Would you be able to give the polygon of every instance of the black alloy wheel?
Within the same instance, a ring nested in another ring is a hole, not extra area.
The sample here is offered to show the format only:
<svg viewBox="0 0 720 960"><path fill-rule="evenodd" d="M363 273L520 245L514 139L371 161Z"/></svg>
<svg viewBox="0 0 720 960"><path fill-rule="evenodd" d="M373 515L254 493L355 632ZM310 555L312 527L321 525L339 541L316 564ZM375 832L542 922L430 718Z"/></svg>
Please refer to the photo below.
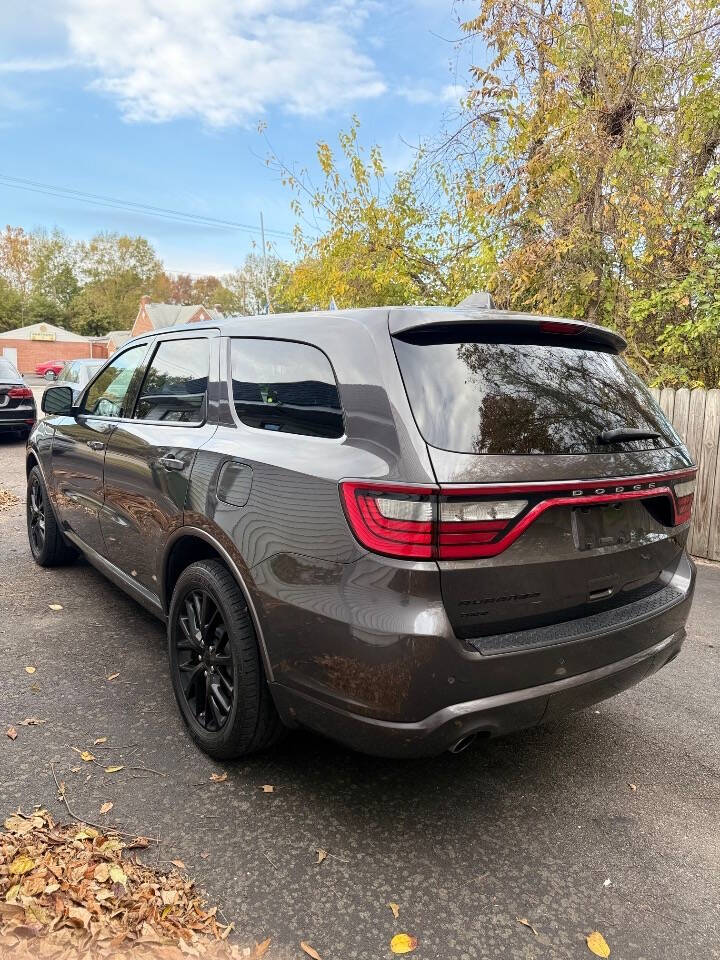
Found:
<svg viewBox="0 0 720 960"><path fill-rule="evenodd" d="M171 678L179 709L192 737L200 748L212 758L224 760L246 756L268 748L280 739L284 729L268 687L255 629L244 595L230 570L218 559L195 561L182 571L173 590L168 619L168 649Z"/></svg>
<svg viewBox="0 0 720 960"><path fill-rule="evenodd" d="M176 636L177 666L180 676L181 688L189 709L199 725L209 732L217 732L225 726L232 711L235 695L234 664L228 630L219 607L209 592L201 589L193 589L184 596L178 619L179 630Z"/></svg>
<svg viewBox="0 0 720 960"><path fill-rule="evenodd" d="M35 556L41 555L45 545L46 529L45 500L40 479L37 474L33 474L30 479L27 502L28 524L28 532L32 551Z"/></svg>

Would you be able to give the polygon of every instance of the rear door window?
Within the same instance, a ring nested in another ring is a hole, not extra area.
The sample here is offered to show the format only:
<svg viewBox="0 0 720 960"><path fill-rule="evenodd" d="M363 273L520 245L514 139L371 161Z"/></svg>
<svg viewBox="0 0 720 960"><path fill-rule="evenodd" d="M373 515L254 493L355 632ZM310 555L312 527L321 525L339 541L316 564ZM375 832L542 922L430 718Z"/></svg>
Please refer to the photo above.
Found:
<svg viewBox="0 0 720 960"><path fill-rule="evenodd" d="M334 373L326 355L316 347L291 341L245 338L234 338L231 342L231 382L233 400L238 418L247 425L256 429L328 438L338 438L344 435L343 413Z"/></svg>
<svg viewBox="0 0 720 960"><path fill-rule="evenodd" d="M430 445L450 451L479 454L581 454L669 447L681 442L642 382L616 353L568 341L569 337L536 335L526 330L517 334L477 325L410 333L392 338L411 407L422 436ZM659 438L605 443L598 442L600 432L623 427L647 430L660 434Z"/></svg>
<svg viewBox="0 0 720 960"><path fill-rule="evenodd" d="M135 418L166 423L202 423L205 418L205 404L208 385L210 354L210 347L208 338L167 340L160 342L154 354L142 384L135 412Z"/></svg>

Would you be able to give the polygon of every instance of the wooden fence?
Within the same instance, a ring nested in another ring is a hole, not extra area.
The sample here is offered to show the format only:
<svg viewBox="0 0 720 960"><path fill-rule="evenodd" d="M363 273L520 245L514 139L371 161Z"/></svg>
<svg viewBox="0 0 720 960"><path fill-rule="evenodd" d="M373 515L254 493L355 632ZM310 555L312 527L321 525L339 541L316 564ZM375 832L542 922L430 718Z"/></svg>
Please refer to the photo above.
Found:
<svg viewBox="0 0 720 960"><path fill-rule="evenodd" d="M720 390L697 390L663 388L652 390L653 395L688 447L693 458L698 466L698 473L689 546L690 552L695 556L720 561Z"/></svg>

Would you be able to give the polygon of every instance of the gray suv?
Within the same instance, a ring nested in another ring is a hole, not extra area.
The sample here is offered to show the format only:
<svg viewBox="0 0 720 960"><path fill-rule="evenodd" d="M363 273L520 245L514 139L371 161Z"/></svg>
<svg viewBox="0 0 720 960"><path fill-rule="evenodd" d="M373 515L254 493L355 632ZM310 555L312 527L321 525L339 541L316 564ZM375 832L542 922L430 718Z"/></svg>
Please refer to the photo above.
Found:
<svg viewBox="0 0 720 960"><path fill-rule="evenodd" d="M694 587L694 568L686 550L696 471L688 452L646 389L621 358L625 342L614 332L584 323L461 305L457 308L384 308L227 319L216 326L191 325L133 339L113 356L78 396L68 386L49 387L27 449L29 539L34 559L44 566L70 561L79 553L167 624L170 672L179 708L196 743L214 758L238 757L271 745L286 727L308 727L369 753L406 757L462 749L475 738L520 729L611 696L649 676L679 654Z"/></svg>

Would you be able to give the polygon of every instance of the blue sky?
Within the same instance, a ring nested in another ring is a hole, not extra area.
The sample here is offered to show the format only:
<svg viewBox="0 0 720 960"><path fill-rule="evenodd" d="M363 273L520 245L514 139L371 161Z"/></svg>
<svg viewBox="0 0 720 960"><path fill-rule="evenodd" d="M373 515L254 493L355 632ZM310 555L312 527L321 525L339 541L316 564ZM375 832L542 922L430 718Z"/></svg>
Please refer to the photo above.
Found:
<svg viewBox="0 0 720 960"><path fill-rule="evenodd" d="M392 170L411 160L409 144L439 133L455 112L467 75L468 51L456 49L458 12L469 17L473 3L454 5L450 0L79 0L40 0L32 5L4 4L0 15L0 175L256 225L262 208L267 228L287 234L293 227L289 193L262 161L268 150L256 128L263 120L274 149L286 162L313 166L316 140L332 138L358 114L363 144L379 143ZM144 234L152 241L169 271L222 273L239 265L257 237L251 233L188 225L5 186L0 181L0 225L59 227L78 240L102 229ZM288 238L274 236L277 252L286 256L293 252Z"/></svg>

